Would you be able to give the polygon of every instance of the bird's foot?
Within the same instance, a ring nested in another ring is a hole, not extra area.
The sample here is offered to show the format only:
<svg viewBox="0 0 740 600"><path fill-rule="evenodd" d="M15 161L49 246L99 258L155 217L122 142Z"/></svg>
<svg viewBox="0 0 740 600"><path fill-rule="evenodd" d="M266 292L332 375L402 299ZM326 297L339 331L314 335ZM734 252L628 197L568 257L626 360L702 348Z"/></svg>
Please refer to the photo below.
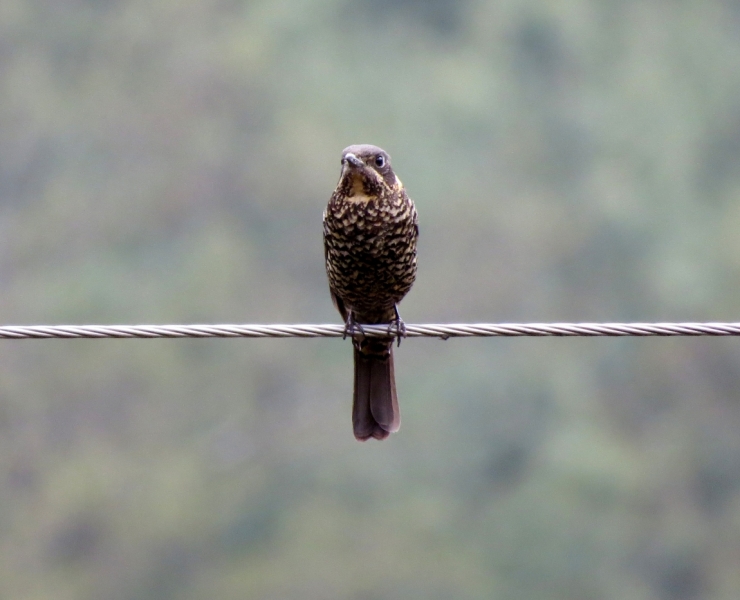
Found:
<svg viewBox="0 0 740 600"><path fill-rule="evenodd" d="M406 327L404 322L401 317L397 307L398 306L394 305L394 310L395 316L392 322L388 326L388 333L396 335L397 342L397 346L400 346L401 340L407 335L406 331Z"/></svg>
<svg viewBox="0 0 740 600"><path fill-rule="evenodd" d="M346 336L353 337L358 333L364 336L365 334L364 330L362 327L362 325L355 320L353 312L349 310L347 317L343 334L343 339L346 339Z"/></svg>

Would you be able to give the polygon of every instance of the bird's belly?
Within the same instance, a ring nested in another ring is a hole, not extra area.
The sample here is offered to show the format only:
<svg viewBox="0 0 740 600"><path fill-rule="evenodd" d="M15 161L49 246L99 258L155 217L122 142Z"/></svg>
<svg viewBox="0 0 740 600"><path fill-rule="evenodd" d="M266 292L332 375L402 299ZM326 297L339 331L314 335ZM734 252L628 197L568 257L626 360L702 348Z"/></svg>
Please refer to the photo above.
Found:
<svg viewBox="0 0 740 600"><path fill-rule="evenodd" d="M359 315L381 314L387 315L409 290L414 282L416 268L415 253L411 248L406 248L406 252L396 244L388 244L371 237L358 242L356 238L333 256L330 249L327 262L331 287L349 309ZM386 320L382 315L381 320Z"/></svg>

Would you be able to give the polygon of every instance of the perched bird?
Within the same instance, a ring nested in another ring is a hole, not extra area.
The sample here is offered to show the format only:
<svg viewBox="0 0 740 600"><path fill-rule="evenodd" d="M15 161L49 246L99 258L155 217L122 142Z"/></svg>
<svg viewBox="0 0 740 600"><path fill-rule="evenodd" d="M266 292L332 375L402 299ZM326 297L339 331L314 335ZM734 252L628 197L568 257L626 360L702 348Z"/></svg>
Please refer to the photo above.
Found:
<svg viewBox="0 0 740 600"><path fill-rule="evenodd" d="M390 156L383 149L370 145L354 145L345 148L342 154L340 179L323 215L325 259L332 300L344 320L347 335L362 333L362 324L389 324L389 333L394 322L400 335L404 329L396 306L410 289L415 279L418 230L417 212L403 185L391 168ZM392 347L393 337L359 337L353 337L354 365L353 427L355 437L361 441L371 438L382 440L400 428L400 418L395 383Z"/></svg>

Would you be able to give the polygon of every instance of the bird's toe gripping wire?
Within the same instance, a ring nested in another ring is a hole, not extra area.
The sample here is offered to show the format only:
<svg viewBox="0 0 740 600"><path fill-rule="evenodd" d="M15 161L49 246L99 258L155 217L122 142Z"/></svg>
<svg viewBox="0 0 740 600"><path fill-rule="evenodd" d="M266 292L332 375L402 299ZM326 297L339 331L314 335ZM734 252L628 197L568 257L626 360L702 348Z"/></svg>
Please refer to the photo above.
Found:
<svg viewBox="0 0 740 600"><path fill-rule="evenodd" d="M342 339L346 339L347 336L352 337L358 333L364 336L365 334L364 330L361 324L355 320L353 311L349 310L346 317L345 326Z"/></svg>
<svg viewBox="0 0 740 600"><path fill-rule="evenodd" d="M388 330L389 334L395 333L397 341L397 346L400 346L402 338L406 337L406 328L405 324L400 315L397 305L394 304L394 309L395 317L391 323L389 323Z"/></svg>

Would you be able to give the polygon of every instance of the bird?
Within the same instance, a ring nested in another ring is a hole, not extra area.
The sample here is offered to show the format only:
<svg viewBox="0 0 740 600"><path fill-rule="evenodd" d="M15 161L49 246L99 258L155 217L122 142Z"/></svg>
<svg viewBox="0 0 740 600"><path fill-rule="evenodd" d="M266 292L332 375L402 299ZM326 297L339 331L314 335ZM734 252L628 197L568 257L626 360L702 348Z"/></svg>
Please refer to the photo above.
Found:
<svg viewBox="0 0 740 600"><path fill-rule="evenodd" d="M419 232L417 212L401 181L393 171L389 154L377 146L361 144L349 146L342 151L340 178L323 214L323 233L326 269L332 301L345 323L345 335L352 335L354 364L354 385L352 418L354 437L360 441L371 439L383 440L400 428L400 415L396 391L393 354L393 326L399 343L406 331L397 306L411 288L415 280L417 268L417 243ZM362 334L364 324L388 324L389 337L367 337Z"/></svg>

